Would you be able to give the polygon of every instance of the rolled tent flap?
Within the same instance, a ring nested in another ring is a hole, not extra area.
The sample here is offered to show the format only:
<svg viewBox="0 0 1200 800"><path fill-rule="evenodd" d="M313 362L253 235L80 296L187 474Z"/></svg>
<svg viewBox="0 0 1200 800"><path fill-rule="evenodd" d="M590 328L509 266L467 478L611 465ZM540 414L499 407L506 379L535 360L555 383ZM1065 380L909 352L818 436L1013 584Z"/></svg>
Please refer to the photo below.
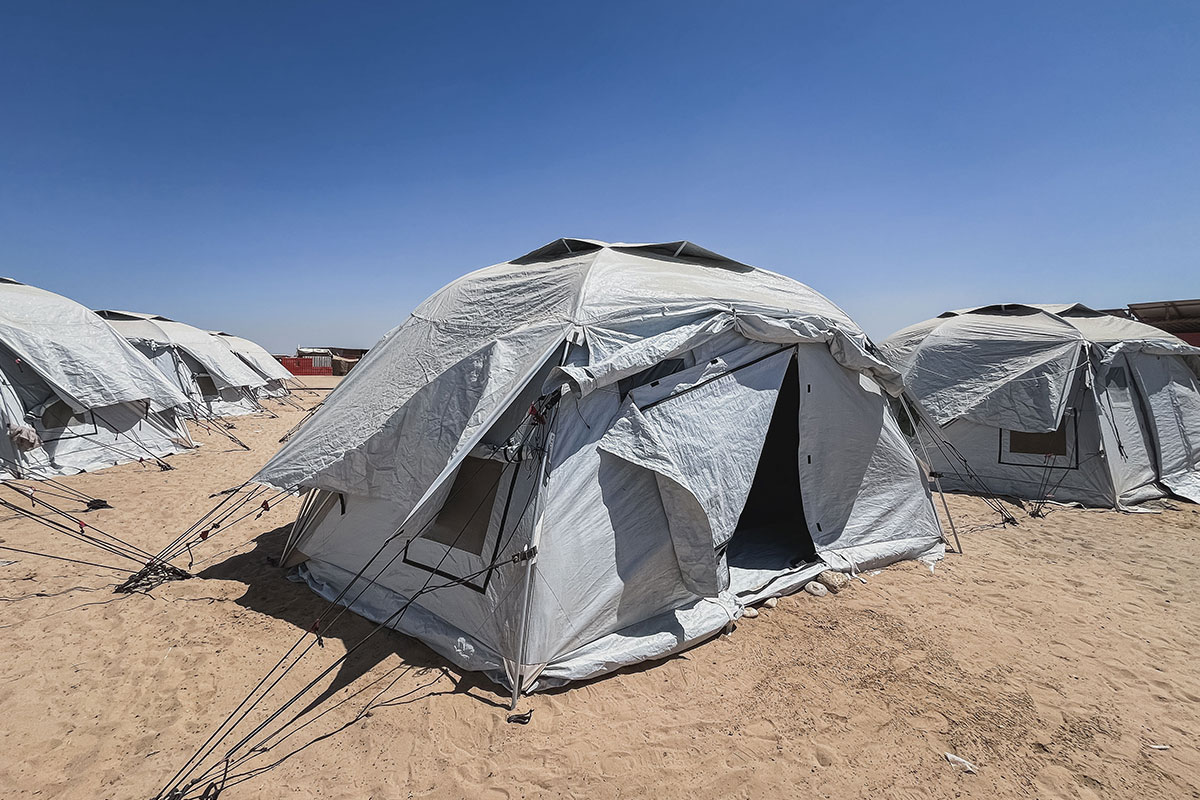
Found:
<svg viewBox="0 0 1200 800"><path fill-rule="evenodd" d="M620 416L598 445L600 449L653 472L658 483L672 541L686 586L700 596L715 596L724 588L716 550L728 542L736 527L751 486L781 383L795 349L757 343L632 391Z"/></svg>
<svg viewBox="0 0 1200 800"><path fill-rule="evenodd" d="M905 390L900 373L874 354L864 334L847 332L821 316L775 311L776 317L764 310L698 308L693 311L701 317L690 323L679 325L659 334L614 347L611 343L622 341L619 332L591 326L586 329L587 341L594 351L596 341L606 343L602 358L586 365L564 366L553 370L544 387L547 392L566 384L573 393L582 396L633 375L649 367L723 336L738 335L747 340L767 344L782 345L806 343L825 343L829 354L846 368L870 376L891 393L898 396Z"/></svg>

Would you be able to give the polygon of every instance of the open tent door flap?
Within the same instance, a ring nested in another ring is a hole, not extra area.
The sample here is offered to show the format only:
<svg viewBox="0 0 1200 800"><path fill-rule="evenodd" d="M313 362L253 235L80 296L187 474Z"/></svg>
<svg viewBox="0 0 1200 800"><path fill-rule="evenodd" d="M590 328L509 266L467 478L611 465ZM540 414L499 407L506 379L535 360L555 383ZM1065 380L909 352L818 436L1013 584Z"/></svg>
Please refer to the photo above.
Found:
<svg viewBox="0 0 1200 800"><path fill-rule="evenodd" d="M752 485L783 377L795 349L755 344L632 391L618 419L597 446L604 451L655 473L673 544L686 587L700 596L714 597L726 587L727 576L719 567L718 552L733 534Z"/></svg>

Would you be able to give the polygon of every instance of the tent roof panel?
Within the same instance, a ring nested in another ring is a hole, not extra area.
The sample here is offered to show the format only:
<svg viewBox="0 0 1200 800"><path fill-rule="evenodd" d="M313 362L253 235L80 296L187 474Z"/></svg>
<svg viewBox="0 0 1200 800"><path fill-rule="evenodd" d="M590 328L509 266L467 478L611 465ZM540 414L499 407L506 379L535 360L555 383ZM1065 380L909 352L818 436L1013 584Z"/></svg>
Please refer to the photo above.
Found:
<svg viewBox="0 0 1200 800"><path fill-rule="evenodd" d="M694 332L695 337L733 328L769 342L826 341L841 363L863 372L873 371L898 387L898 375L871 355L874 346L842 310L807 286L774 273L741 264L685 242L650 245L610 245L595 240L561 239L514 260L465 274L422 302L402 325L386 334L328 398L321 411L262 469L256 479L279 486L318 485L410 503L415 461L445 463L451 450L466 441L508 395L567 339L588 342L591 360L603 359L629 345L708 321ZM434 456L429 433L414 429L427 402L443 408L439 436L455 436ZM615 375L630 365L608 361Z"/></svg>
<svg viewBox="0 0 1200 800"><path fill-rule="evenodd" d="M158 409L184 405L187 401L152 365L101 318L83 306L61 295L8 279L0 283L0 340L61 394L83 408L97 408L129 402L148 400Z"/></svg>
<svg viewBox="0 0 1200 800"><path fill-rule="evenodd" d="M234 387L259 387L265 385L264 378L237 357L226 343L206 331L162 316L135 312L104 310L96 313L110 320L112 325L128 338L142 339L164 345L179 347L198 361L208 372L219 388Z"/></svg>

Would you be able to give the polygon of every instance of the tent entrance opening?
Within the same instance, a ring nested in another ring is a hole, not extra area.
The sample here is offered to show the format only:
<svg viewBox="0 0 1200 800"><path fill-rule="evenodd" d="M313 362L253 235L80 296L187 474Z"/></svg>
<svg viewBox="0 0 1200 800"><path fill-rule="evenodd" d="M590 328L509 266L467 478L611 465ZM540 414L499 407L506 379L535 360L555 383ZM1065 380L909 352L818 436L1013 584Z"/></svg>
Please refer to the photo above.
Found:
<svg viewBox="0 0 1200 800"><path fill-rule="evenodd" d="M793 358L783 379L748 497L726 551L726 558L730 575L730 590L738 594L757 591L781 574L816 561L815 547L804 516L799 475L799 385L797 362Z"/></svg>

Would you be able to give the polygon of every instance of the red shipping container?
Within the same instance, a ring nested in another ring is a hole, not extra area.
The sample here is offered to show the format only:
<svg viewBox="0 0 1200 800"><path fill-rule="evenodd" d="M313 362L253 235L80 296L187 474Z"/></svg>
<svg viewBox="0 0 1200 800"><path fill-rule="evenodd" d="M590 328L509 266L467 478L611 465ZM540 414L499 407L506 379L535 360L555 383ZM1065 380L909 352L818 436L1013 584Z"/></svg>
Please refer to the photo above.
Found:
<svg viewBox="0 0 1200 800"><path fill-rule="evenodd" d="M315 366L313 357L276 357L279 362L294 375L299 376L333 376L332 365L324 366Z"/></svg>

